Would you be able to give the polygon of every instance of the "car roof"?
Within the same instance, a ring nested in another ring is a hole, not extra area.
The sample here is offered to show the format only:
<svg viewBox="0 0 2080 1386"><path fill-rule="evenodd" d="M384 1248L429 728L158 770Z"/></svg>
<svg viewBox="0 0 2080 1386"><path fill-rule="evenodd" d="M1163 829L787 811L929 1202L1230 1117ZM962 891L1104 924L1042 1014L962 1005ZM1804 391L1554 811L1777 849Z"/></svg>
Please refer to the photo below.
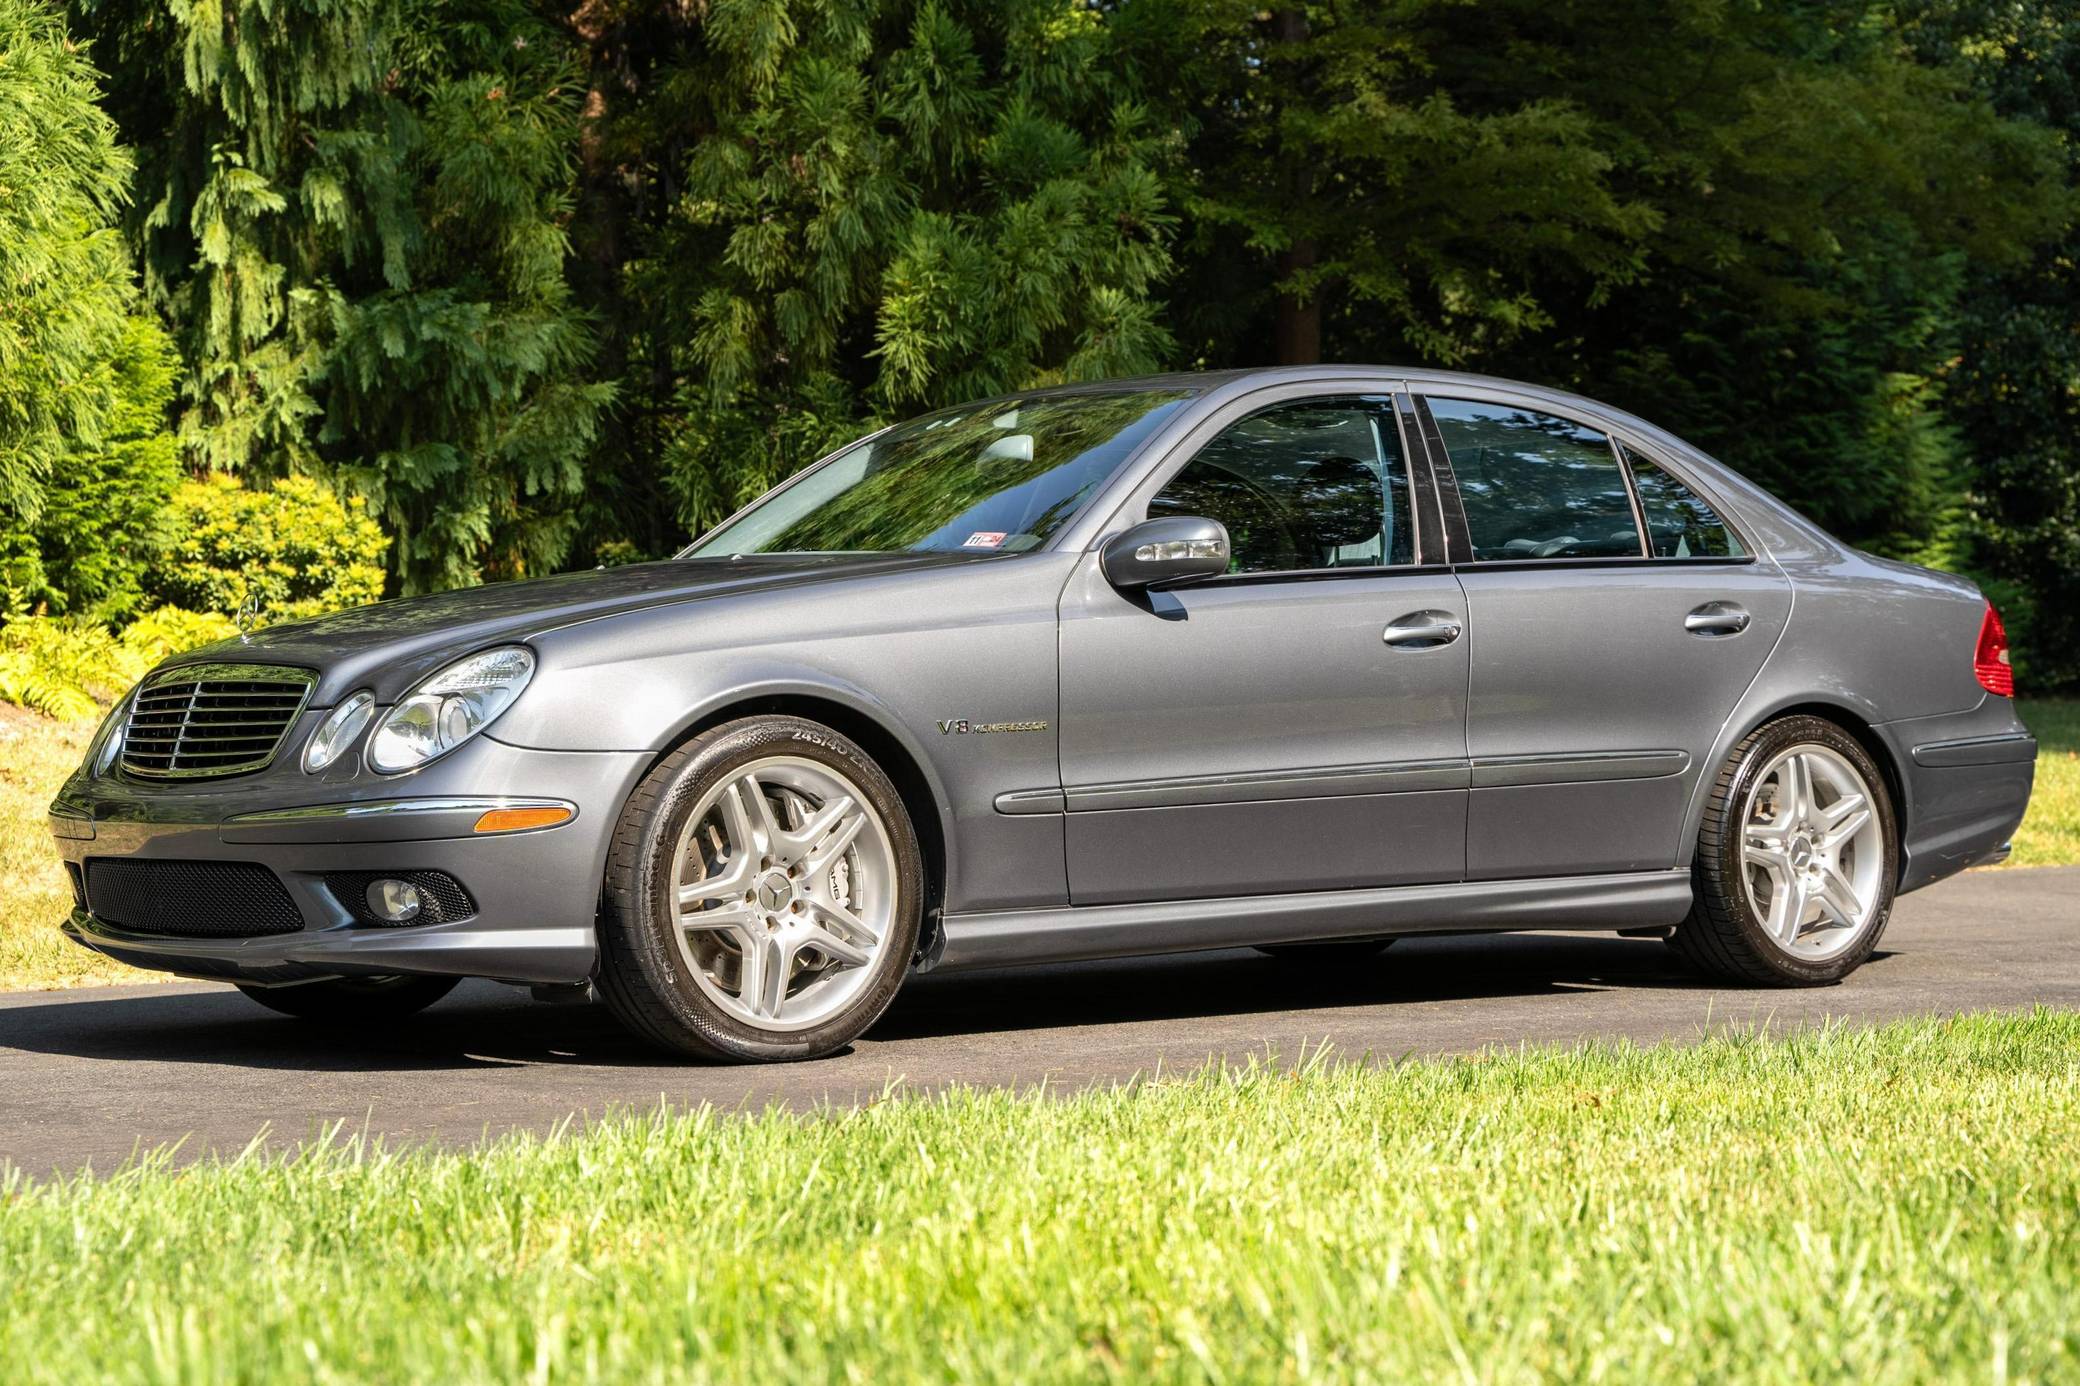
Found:
<svg viewBox="0 0 2080 1386"><path fill-rule="evenodd" d="M1559 405L1626 419L1650 429L1652 425L1608 404L1576 393L1515 379L1433 368L1353 363L1322 363L1296 366L1278 366L1161 373L1132 377L1101 379L1006 393L998 398L1024 398L1148 389L1188 389L1201 394L1232 393L1264 385L1322 380L1348 380L1354 376L1374 376L1420 388L1459 386L1508 390Z"/></svg>

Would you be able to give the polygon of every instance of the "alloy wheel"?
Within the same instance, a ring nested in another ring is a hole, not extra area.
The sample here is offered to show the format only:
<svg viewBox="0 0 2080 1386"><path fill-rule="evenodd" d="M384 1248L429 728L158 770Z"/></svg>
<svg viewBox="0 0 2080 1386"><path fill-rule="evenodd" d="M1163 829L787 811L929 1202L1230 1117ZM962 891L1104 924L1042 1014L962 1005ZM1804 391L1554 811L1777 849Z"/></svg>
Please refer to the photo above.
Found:
<svg viewBox="0 0 2080 1386"><path fill-rule="evenodd" d="M1747 900L1772 942L1802 961L1822 961L1843 952L1858 940L1882 898L1886 854L1871 787L1847 757L1823 745L1803 742L1778 753L1754 780L1741 815L1740 857Z"/></svg>
<svg viewBox="0 0 2080 1386"><path fill-rule="evenodd" d="M812 1027L842 1010L870 984L894 921L898 872L891 834L860 788L829 766L798 757L774 756L748 763L707 791L685 824L673 860L674 937L697 986L731 1015L764 1031L793 1031Z"/></svg>

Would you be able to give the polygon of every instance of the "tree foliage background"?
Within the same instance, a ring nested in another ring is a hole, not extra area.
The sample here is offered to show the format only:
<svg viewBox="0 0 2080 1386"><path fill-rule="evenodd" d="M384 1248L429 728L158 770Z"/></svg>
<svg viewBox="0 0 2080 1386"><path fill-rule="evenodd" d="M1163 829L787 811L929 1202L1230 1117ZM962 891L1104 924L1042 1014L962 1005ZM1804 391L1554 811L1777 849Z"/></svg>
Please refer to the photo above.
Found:
<svg viewBox="0 0 2080 1386"><path fill-rule="evenodd" d="M386 590L406 592L661 554L832 445L883 420L996 390L1146 370L1328 360L1440 363L1575 387L1665 422L1867 548L1972 572L2014 618L2026 683L2080 684L2080 9L2025 0L1380 0L1270 8L1229 0L79 0L0 0L0 581L9 607L125 616L151 590L166 500L181 477L310 478L363 501L388 538Z"/></svg>

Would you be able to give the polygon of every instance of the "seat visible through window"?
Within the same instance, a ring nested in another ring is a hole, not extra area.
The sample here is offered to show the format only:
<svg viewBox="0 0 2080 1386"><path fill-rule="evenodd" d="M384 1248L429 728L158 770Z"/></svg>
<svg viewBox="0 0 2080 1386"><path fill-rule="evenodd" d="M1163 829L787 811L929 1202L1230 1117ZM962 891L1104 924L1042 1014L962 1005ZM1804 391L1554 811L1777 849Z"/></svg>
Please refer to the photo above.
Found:
<svg viewBox="0 0 2080 1386"><path fill-rule="evenodd" d="M1643 550L1624 474L1605 434L1564 418L1511 406L1477 401L1432 398L1428 401L1458 481L1476 561L1540 558L1641 556Z"/></svg>
<svg viewBox="0 0 2080 1386"><path fill-rule="evenodd" d="M1150 504L1149 515L1198 515L1218 520L1229 530L1233 573L1293 571L1408 563L1414 560L1406 475L1390 398L1363 397L1297 401L1271 407L1238 422L1210 441Z"/></svg>

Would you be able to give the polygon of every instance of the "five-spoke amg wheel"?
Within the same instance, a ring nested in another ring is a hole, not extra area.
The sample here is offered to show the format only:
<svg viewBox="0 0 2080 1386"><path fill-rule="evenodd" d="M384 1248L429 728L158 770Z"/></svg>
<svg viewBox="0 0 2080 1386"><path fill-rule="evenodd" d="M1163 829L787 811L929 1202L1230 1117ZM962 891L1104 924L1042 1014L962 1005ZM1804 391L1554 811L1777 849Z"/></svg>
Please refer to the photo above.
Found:
<svg viewBox="0 0 2080 1386"><path fill-rule="evenodd" d="M415 1014L444 997L459 984L460 978L428 976L367 976L347 977L279 987L240 985L239 990L265 1007L296 1018L331 1023L355 1023L400 1018Z"/></svg>
<svg viewBox="0 0 2080 1386"><path fill-rule="evenodd" d="M611 847L601 925L601 992L614 1012L638 1034L678 1052L736 1059L808 1058L839 1050L878 1018L895 994L915 949L921 917L922 866L916 835L892 782L861 748L827 727L790 717L762 717L726 724L693 739L662 762L631 797Z"/></svg>
<svg viewBox="0 0 2080 1386"><path fill-rule="evenodd" d="M1697 901L1671 941L1694 963L1734 980L1777 985L1814 985L1840 980L1869 956L1887 920L1898 875L1894 813L1882 774L1862 746L1835 724L1813 716L1794 716L1767 724L1744 740L1723 768L1706 809L1695 867Z"/></svg>

